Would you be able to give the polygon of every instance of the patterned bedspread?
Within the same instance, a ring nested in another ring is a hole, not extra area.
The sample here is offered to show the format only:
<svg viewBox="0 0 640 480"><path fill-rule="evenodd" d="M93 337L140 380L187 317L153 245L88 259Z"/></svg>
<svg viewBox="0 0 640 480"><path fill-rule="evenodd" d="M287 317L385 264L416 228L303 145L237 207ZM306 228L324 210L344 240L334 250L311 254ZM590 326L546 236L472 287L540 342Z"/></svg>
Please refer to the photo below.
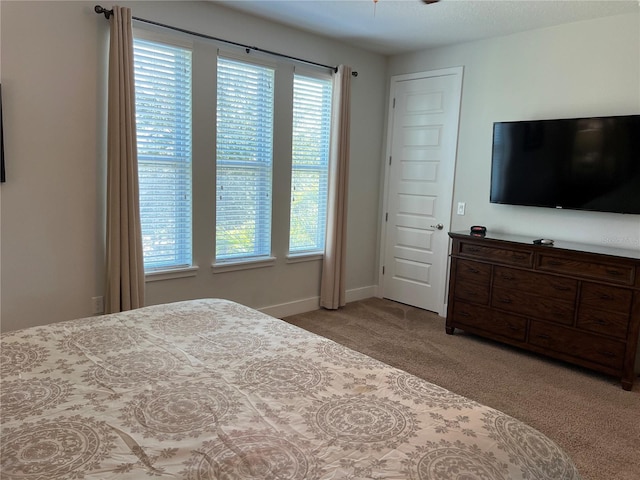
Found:
<svg viewBox="0 0 640 480"><path fill-rule="evenodd" d="M71 321L6 333L1 338L1 476L2 480L104 479L141 479L153 477L190 480L219 479L475 479L575 480L580 478L571 460L549 439L520 421L280 320L227 300L207 299L147 307L135 311Z"/></svg>

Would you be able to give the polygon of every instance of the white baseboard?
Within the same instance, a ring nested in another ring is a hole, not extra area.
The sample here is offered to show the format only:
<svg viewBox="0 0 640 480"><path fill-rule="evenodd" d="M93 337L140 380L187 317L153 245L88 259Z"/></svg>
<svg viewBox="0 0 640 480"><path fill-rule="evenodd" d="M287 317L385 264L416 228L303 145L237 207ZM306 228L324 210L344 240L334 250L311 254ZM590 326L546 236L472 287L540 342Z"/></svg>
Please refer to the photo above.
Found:
<svg viewBox="0 0 640 480"><path fill-rule="evenodd" d="M277 318L282 318L287 316L294 315L316 310L320 309L320 296L275 305L259 308L258 310L264 313ZM346 293L346 299L347 303L376 296L377 290L377 286L370 286L347 290Z"/></svg>
<svg viewBox="0 0 640 480"><path fill-rule="evenodd" d="M319 297L314 297L306 299L270 306L257 309L268 315L278 318L282 318L288 316L307 312L317 310L320 308L319 303Z"/></svg>
<svg viewBox="0 0 640 480"><path fill-rule="evenodd" d="M365 299L377 296L377 286L373 285L375 286L364 287L348 290L346 292L346 299L347 303L351 302Z"/></svg>

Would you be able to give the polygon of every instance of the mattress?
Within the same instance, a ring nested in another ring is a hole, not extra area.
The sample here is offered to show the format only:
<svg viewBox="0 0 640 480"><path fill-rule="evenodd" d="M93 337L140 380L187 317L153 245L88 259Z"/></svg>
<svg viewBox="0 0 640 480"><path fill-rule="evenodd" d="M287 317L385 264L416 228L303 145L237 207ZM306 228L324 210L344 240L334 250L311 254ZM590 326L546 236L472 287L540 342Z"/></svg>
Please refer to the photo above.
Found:
<svg viewBox="0 0 640 480"><path fill-rule="evenodd" d="M6 333L1 336L1 473L2 480L105 479L115 480L157 478L194 480L215 479L521 479L578 480L580 476L569 456L545 435L512 417L309 332L239 304L224 299L203 299L142 308L132 311L58 323Z"/></svg>

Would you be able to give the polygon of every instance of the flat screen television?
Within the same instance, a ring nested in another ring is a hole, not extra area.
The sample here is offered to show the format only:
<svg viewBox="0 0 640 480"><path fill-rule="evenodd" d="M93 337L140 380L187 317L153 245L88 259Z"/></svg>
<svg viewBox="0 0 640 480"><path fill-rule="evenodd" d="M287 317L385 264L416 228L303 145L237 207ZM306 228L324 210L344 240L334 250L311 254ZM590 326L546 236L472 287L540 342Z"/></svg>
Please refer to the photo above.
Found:
<svg viewBox="0 0 640 480"><path fill-rule="evenodd" d="M618 116L526 121L494 122L493 138L490 203L634 214L640 214L640 115Z"/></svg>

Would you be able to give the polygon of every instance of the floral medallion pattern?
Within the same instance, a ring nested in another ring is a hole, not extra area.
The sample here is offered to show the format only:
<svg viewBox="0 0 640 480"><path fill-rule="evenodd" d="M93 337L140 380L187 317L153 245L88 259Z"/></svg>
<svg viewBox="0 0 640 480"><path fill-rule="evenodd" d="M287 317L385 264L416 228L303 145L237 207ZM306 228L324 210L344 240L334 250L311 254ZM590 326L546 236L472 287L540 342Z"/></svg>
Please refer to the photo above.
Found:
<svg viewBox="0 0 640 480"><path fill-rule="evenodd" d="M330 371L306 360L289 356L265 358L242 367L237 378L237 384L245 387L249 390L259 389L261 393L276 398L288 397L293 398L301 393L314 394L323 391L331 378Z"/></svg>
<svg viewBox="0 0 640 480"><path fill-rule="evenodd" d="M319 473L312 455L308 453L301 447L305 442L295 438L288 438L282 433L266 431L233 431L227 436L221 436L220 441L208 441L203 444L203 451L195 455L186 463L189 467L185 473L188 480L210 480L226 478L233 478L251 480L271 479L276 480L312 480L318 478Z"/></svg>
<svg viewBox="0 0 640 480"><path fill-rule="evenodd" d="M67 334L59 344L59 348L70 353L82 354L84 352L91 352L103 355L107 355L117 349L122 350L134 347L141 340L139 332L133 329L119 328L115 328L111 326L98 326L94 328L81 328L74 332Z"/></svg>
<svg viewBox="0 0 640 480"><path fill-rule="evenodd" d="M141 432L144 438L154 437L160 440L182 440L185 436L198 437L205 433L214 431L222 424L227 424L235 418L240 404L234 391L221 383L209 380L183 382L160 386L154 390L141 393L123 407L120 419L135 433Z"/></svg>
<svg viewBox="0 0 640 480"><path fill-rule="evenodd" d="M306 338L309 334L305 330L296 326L283 322L276 323L272 322L264 323L265 330L271 335L281 339L291 340L302 339Z"/></svg>
<svg viewBox="0 0 640 480"><path fill-rule="evenodd" d="M376 369L382 364L375 360L360 353L329 340L321 340L316 345L316 350L318 354L328 362L338 366L344 366L349 368Z"/></svg>
<svg viewBox="0 0 640 480"><path fill-rule="evenodd" d="M510 480L508 465L497 458L492 452L484 451L475 444L467 444L459 441L451 442L443 439L438 442L427 442L423 445L418 446L406 462L409 468L409 478L423 480L445 480L458 479L481 480Z"/></svg>
<svg viewBox="0 0 640 480"><path fill-rule="evenodd" d="M387 399L366 395L343 395L316 402L315 406L308 409L305 417L313 430L341 444L346 448L355 448L361 451L373 450L378 452L384 448L393 449L417 435L418 425L415 413L402 404Z"/></svg>
<svg viewBox="0 0 640 480"><path fill-rule="evenodd" d="M19 342L3 344L0 353L0 375L4 376L7 375L18 374L24 372L30 372L34 369L42 365L49 356L48 350L42 346Z"/></svg>
<svg viewBox="0 0 640 480"><path fill-rule="evenodd" d="M223 359L231 357L235 358L242 357L248 357L253 353L261 350L267 347L266 340L263 336L252 333L248 333L240 335L230 332L221 332L217 335L207 334L196 337L188 346L188 352L197 357L202 357L206 359Z"/></svg>
<svg viewBox="0 0 640 480"><path fill-rule="evenodd" d="M179 364L177 358L162 350L151 350L147 352L132 352L115 356L110 356L98 364L89 368L84 376L88 383L113 387L127 387L137 385L143 382L151 382L158 381L171 376L172 372L177 369Z"/></svg>
<svg viewBox="0 0 640 480"><path fill-rule="evenodd" d="M1 385L0 392L0 478L8 480L139 480L144 478L278 480L394 479L433 480L581 480L569 456L547 437L515 419L307 331L228 300L206 299L154 306L0 334Z"/></svg>
<svg viewBox="0 0 640 480"><path fill-rule="evenodd" d="M0 390L0 421L3 423L12 419L23 420L33 415L41 415L45 410L54 408L67 400L73 388L69 381L59 379L43 378L33 378L31 379L19 379L2 382Z"/></svg>
<svg viewBox="0 0 640 480"><path fill-rule="evenodd" d="M550 439L531 427L509 416L496 411L489 411L484 414L485 429L489 431L490 437L496 441L502 449L510 453L516 464L519 465L524 478L539 479L574 478L577 474L577 470L568 457L564 452L558 452L556 446Z"/></svg>
<svg viewBox="0 0 640 480"><path fill-rule="evenodd" d="M52 420L44 419L34 423L25 423L18 427L3 431L1 452L2 460L2 479L7 480L47 480L81 478L88 472L99 468L102 461L106 459L113 449L115 438L106 424L89 417L74 416L70 417L61 417Z"/></svg>
<svg viewBox="0 0 640 480"><path fill-rule="evenodd" d="M199 313L191 316L186 316L183 318L172 316L152 320L154 327L158 333L168 336L176 335L181 336L187 336L195 334L199 332L209 332L215 330L218 324L217 319L209 317L205 314Z"/></svg>
<svg viewBox="0 0 640 480"><path fill-rule="evenodd" d="M455 394L439 386L435 385L402 371L395 371L388 375L388 383L391 389L405 400L410 401L416 404L424 404L431 407L446 409L463 409L476 407L478 404L464 397Z"/></svg>

